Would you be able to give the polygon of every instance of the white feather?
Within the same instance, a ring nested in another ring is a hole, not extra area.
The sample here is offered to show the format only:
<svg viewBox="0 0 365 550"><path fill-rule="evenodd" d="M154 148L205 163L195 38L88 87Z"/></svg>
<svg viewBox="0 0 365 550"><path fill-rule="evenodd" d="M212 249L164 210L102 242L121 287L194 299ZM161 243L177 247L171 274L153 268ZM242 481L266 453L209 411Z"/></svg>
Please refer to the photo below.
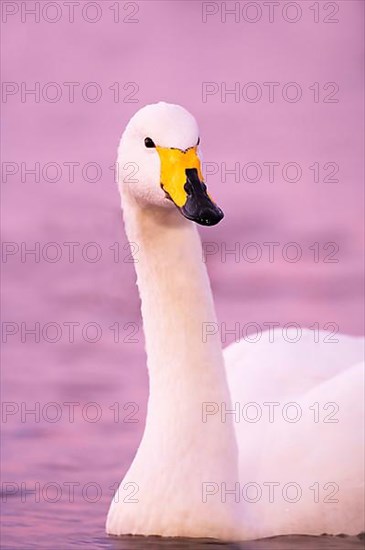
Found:
<svg viewBox="0 0 365 550"><path fill-rule="evenodd" d="M119 149L120 185L127 235L130 241L138 243L140 253L136 264L137 280L141 299L150 385L147 420L143 438L132 465L121 483L119 497L113 499L107 519L107 532L115 535L127 534L244 539L291 533L320 534L324 532L356 534L363 529L363 370L359 362L362 358L363 340L340 335L338 344L314 342L312 330L304 332L299 342L286 342L280 333L275 333L273 344L266 333L256 345L244 341L226 348L224 361L218 334L202 342L202 323L216 321L208 276L202 258L200 241L196 226L184 219L160 188L160 162L156 150L145 148L144 139L149 136L157 145L185 149L197 144L198 128L194 118L183 107L160 103L142 108L131 120L122 137ZM273 423L267 419L267 402L280 402L280 408L293 401L305 414L299 422L292 423L277 415ZM270 483L279 484L276 498L270 503L267 492L257 503L248 502L241 496L246 483L253 483L264 491ZM314 402L321 407L328 403L338 403L338 423L314 422ZM254 423L243 420L241 412L243 407L252 401L266 411L266 418ZM300 485L303 494L298 502L291 503L281 497L284 485L291 482ZM134 182L124 180L123 169L127 163L135 163L138 169ZM128 483L137 488L136 502L123 501L124 489ZM328 483L338 484L337 503L325 502L332 490ZM224 502L221 487L239 490L239 503L230 493ZM239 420L229 413L222 422L222 408L231 409L238 404ZM208 403L215 412L202 419L204 404ZM207 482L212 492L219 487L216 494L204 497ZM319 488L319 502L315 502L316 482Z"/></svg>

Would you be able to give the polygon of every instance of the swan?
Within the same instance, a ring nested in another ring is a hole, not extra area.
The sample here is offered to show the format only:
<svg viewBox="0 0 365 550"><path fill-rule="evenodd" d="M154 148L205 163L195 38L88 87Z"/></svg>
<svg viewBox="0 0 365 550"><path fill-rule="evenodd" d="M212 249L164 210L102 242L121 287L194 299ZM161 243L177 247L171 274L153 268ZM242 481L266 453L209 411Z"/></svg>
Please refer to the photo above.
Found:
<svg viewBox="0 0 365 550"><path fill-rule="evenodd" d="M223 218L223 213L208 193L201 173L199 133L195 118L181 106L161 102L142 107L131 119L122 136L118 151L118 167L135 167L136 177L124 177L120 169L119 186L127 238L139 246L138 260L135 264L144 328L150 389L144 434L134 459L112 500L106 522L107 534L156 535L167 537L210 537L223 540L244 540L284 534L358 534L363 528L363 395L362 338L341 335L337 344L327 344L323 336L315 344L312 330L304 331L300 340L294 343L283 338L282 331L275 331L274 343L263 337L255 344L244 341L232 344L223 353L218 333L202 341L202 323L217 323L213 300L196 224L213 226ZM280 411L273 419L268 413L258 421L251 420L263 410ZM328 415L329 422L313 416L319 413Z"/></svg>

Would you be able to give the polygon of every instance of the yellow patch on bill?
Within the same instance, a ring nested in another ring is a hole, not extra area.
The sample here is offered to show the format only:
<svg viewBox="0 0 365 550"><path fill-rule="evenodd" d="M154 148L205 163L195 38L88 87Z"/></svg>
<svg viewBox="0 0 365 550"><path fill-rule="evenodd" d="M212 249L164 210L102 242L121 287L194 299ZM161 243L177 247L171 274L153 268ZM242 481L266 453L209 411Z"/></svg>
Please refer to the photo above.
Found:
<svg viewBox="0 0 365 550"><path fill-rule="evenodd" d="M184 151L173 148L155 147L159 154L161 163L161 169L160 180L162 188L166 191L177 207L181 207L185 205L187 198L187 194L184 188L186 181L186 169L197 169L199 179L203 182L200 159L197 154L197 147L192 147Z"/></svg>

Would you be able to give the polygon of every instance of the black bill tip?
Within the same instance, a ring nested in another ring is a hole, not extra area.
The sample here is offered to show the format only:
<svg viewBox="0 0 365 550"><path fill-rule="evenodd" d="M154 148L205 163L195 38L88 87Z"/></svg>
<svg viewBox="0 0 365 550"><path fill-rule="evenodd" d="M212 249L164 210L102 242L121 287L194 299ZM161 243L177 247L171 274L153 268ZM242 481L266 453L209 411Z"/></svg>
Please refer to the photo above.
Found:
<svg viewBox="0 0 365 550"><path fill-rule="evenodd" d="M187 218L201 225L208 226L213 226L219 223L223 219L224 215L223 211L213 202L207 193L206 186L199 178L197 170L195 169L186 169L187 180L184 188L187 194L187 199L185 204L181 209L182 214Z"/></svg>
<svg viewBox="0 0 365 550"><path fill-rule="evenodd" d="M192 215L185 207L182 207L181 211L186 218L191 220L201 225L206 226L212 226L216 225L223 219L224 215L223 211L218 207L213 208L207 208L201 209L196 213Z"/></svg>

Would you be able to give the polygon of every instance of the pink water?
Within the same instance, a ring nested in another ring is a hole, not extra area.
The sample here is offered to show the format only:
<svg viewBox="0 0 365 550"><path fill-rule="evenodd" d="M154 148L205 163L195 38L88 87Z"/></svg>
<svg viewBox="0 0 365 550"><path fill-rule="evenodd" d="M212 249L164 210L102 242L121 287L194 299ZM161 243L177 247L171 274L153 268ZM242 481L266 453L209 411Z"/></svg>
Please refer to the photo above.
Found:
<svg viewBox="0 0 365 550"><path fill-rule="evenodd" d="M132 114L142 105L163 99L185 105L199 120L208 187L227 215L218 227L201 231L210 252L207 260L220 321L246 335L271 323L296 323L301 327L326 328L352 334L363 334L363 45L362 30L364 5L361 1L338 1L325 8L323 2L299 1L300 13L281 2L272 22L262 2L262 17L254 24L255 8L241 1L243 12L222 22L222 2L210 3L218 13L204 16L204 2L160 1L118 2L120 22L116 23L116 2L96 2L83 16L90 19L102 14L94 24L82 18L81 3L71 24L64 3L59 1L60 21L48 22L59 15L52 6L36 23L33 16L22 13L21 2L8 2L2 25L2 76L9 92L2 104L2 148L3 172L3 240L2 285L3 352L2 363L3 435L3 548L146 548L146 541L125 539L118 542L103 535L105 517L114 489L130 464L143 431L148 391L140 313L133 265L129 256L112 169L120 134ZM243 544L242 549L358 548L362 542L355 538L293 538ZM207 542L169 541L164 544L177 548L203 548ZM81 92L90 81L98 84L87 92L102 91L97 102L85 100ZM21 97L22 83L32 88L40 82L39 103L31 96ZM92 166L86 176L81 170L89 162L97 163L100 178L95 182ZM74 103L68 99L66 82L76 82ZM39 162L40 182L25 172ZM231 90L237 81L240 96L224 95L224 86ZM203 100L203 82L216 92ZM239 175L225 174L223 162L228 170L238 164ZM69 162L76 162L74 182L68 173ZM271 103L268 82L277 82ZM50 102L48 97L61 90L60 101ZM158 548L163 543L152 538L147 547ZM222 331L224 346L235 337ZM70 241L75 243L73 263L69 258ZM24 251L38 246L39 258ZM261 91L262 97L256 103L248 100ZM266 243L274 243L273 262ZM291 100L300 88L303 96L295 102ZM276 169L270 182L269 162ZM293 182L298 165L302 177ZM44 87L49 81L58 84L53 89ZM26 332L36 326L38 337ZM71 416L69 402L74 404L74 422ZM69 323L76 323L72 339ZM93 263L95 252L102 256ZM238 256L226 252L235 248Z"/></svg>

